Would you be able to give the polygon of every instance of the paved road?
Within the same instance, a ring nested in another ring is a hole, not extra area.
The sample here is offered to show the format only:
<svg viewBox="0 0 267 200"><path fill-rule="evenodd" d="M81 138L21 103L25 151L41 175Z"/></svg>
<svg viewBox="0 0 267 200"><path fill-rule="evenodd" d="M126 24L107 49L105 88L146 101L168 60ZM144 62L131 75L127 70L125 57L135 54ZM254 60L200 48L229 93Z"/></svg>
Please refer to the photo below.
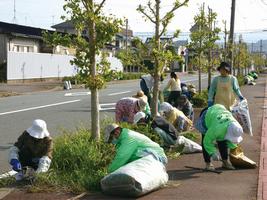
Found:
<svg viewBox="0 0 267 200"><path fill-rule="evenodd" d="M0 120L1 124L0 147L0 174L10 168L7 162L7 151L21 133L24 130L30 126L33 119L39 118L43 119L47 122L49 130L52 136L54 136L62 132L62 129L69 130L73 130L78 126L82 124L87 128L90 124L90 94L87 94L89 90L79 90L63 91L45 92L41 92L30 94L4 98L0 98ZM100 115L101 119L109 117L114 118L114 110L110 110L120 98L133 95L139 88L139 81L135 81L128 81L121 83L108 85L106 89L101 90L100 95L101 110ZM182 82L192 83L197 85L197 75L188 75L181 77ZM207 79L205 75L203 78L203 89L207 86L206 82ZM165 86L167 81L166 79L161 86Z"/></svg>

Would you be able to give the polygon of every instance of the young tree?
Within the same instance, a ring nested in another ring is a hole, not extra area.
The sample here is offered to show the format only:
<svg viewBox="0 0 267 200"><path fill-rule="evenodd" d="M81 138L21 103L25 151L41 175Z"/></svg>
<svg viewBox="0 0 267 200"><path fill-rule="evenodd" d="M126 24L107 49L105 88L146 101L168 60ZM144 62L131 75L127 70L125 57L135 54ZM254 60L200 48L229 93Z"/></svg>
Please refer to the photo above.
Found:
<svg viewBox="0 0 267 200"><path fill-rule="evenodd" d="M211 77L212 61L211 63L212 57L212 49L216 46L215 43L219 38L218 34L219 34L220 30L221 29L217 28L213 25L216 19L217 14L213 12L212 13L211 9L206 17L205 11L204 4L200 7L199 11L201 11L194 18L194 22L195 24L191 32L190 36L191 42L189 43L189 47L194 50L198 57L198 64L199 86L199 92L201 92L201 88L202 82L201 78L202 68L203 68L201 60L202 60L207 57L208 57L208 85L210 85L211 81Z"/></svg>
<svg viewBox="0 0 267 200"><path fill-rule="evenodd" d="M143 63L144 59L148 52L148 49L146 45L138 38L133 38L131 42L133 44L127 49L123 49L117 52L116 56L119 60L120 59L124 67L125 66L132 66L137 67L140 69L144 68L143 67Z"/></svg>
<svg viewBox="0 0 267 200"><path fill-rule="evenodd" d="M107 43L112 41L116 33L118 33L122 24L122 20L118 19L111 15L109 16L104 16L102 10L106 0L103 0L97 3L93 0L65 0L64 9L68 15L62 18L66 21L71 21L75 27L77 33L74 35L69 35L56 33L50 34L48 32L44 33L44 37L47 42L53 45L61 45L69 47L73 47L76 51L75 57L72 62L74 64L79 68L78 73L86 83L87 87L91 90L91 130L93 139L100 140L99 112L99 94L98 90L104 87L105 81L101 75L101 72L105 72L108 65L104 58L100 63L96 63L96 55L101 55L101 50L105 45Z"/></svg>
<svg viewBox="0 0 267 200"><path fill-rule="evenodd" d="M211 74L213 66L213 62L212 61L213 59L212 54L216 46L215 42L220 39L219 36L220 29L219 28L215 26L216 19L218 15L209 8L208 16L207 17L208 28L207 35L208 33L207 41L205 41L205 45L208 51L208 87L210 87L211 81Z"/></svg>
<svg viewBox="0 0 267 200"><path fill-rule="evenodd" d="M153 24L155 28L155 32L154 36L151 41L151 47L150 51L151 53L151 57L154 62L154 69L150 72L154 79L153 96L152 104L151 108L152 112L152 116L156 116L158 109L159 85L160 77L163 72L165 64L169 61L173 59L170 51L166 50L166 45L160 43L160 39L162 35L166 33L167 27L173 18L174 17L174 13L179 7L186 6L189 0L183 0L181 3L179 0L175 0L171 9L167 12L163 14L163 17L161 17L161 0L147 0L146 6L140 5L138 6L137 10L143 15L145 19L149 21ZM176 31L175 37L177 37L180 31Z"/></svg>

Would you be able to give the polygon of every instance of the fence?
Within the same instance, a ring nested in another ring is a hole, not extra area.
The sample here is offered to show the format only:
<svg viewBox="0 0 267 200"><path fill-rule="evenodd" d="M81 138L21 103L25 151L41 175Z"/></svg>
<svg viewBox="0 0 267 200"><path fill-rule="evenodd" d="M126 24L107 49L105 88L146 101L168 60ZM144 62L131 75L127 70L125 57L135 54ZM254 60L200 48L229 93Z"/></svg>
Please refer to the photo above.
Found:
<svg viewBox="0 0 267 200"><path fill-rule="evenodd" d="M77 71L76 67L71 65L69 61L73 59L73 56L65 55L52 54L38 53L26 53L12 52L8 52L7 65L7 81L17 80L38 79L58 78L58 79L62 78L66 76L71 76L75 75ZM107 60L111 63L110 68L117 71L122 71L123 67L120 61L116 58L112 57L108 57ZM100 60L98 57L96 60Z"/></svg>

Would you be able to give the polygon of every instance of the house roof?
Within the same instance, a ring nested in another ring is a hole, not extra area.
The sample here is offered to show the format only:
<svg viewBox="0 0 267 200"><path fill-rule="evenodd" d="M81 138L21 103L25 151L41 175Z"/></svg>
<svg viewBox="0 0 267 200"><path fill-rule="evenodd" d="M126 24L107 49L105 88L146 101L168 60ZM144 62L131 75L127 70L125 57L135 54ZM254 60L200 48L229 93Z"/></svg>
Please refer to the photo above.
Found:
<svg viewBox="0 0 267 200"><path fill-rule="evenodd" d="M65 22L64 22L51 26L51 28L58 29L73 29L75 28L72 22L73 21L67 21ZM129 37L133 37L133 31L129 29L128 28L127 32L126 31L126 29L122 28L120 32L116 35L126 36L126 33L127 33L128 38Z"/></svg>
<svg viewBox="0 0 267 200"><path fill-rule="evenodd" d="M38 28L27 26L26 26L15 24L3 22L0 21L0 33L8 34L26 37L41 38L42 38L42 32L47 30L45 29ZM55 32L53 31L48 31L51 32Z"/></svg>

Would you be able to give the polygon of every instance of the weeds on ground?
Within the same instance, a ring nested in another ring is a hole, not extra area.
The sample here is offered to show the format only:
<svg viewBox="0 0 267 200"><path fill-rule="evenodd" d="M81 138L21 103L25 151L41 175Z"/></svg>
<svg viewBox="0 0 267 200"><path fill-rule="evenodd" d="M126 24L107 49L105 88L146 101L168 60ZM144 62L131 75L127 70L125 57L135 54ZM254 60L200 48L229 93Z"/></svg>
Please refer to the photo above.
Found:
<svg viewBox="0 0 267 200"><path fill-rule="evenodd" d="M32 183L27 185L26 188L28 192L47 192L64 190L68 192L79 193L86 191L96 191L100 190L100 181L107 173L107 168L113 159L115 152L115 148L113 145L104 143L102 140L98 142L92 139L91 138L91 134L89 130L85 128L79 128L74 132L69 132L65 131L59 136L54 139L54 149L52 163L49 172L42 174L38 174L36 178ZM161 145L164 143L157 134L148 126L138 126L125 123L121 123L120 126L126 128L142 133ZM174 148L166 150L165 151L168 157L172 159L179 157L183 149L183 146L179 146ZM11 184L15 181L14 177L10 177L7 179L0 179L0 188ZM196 137L194 132L187 132L183 135L194 140ZM107 124L113 122L109 118L101 122L103 129ZM102 134L103 130L101 130Z"/></svg>
<svg viewBox="0 0 267 200"><path fill-rule="evenodd" d="M203 90L202 92L197 94L193 96L192 101L193 107L202 108L206 107L207 106L208 94L208 90Z"/></svg>

